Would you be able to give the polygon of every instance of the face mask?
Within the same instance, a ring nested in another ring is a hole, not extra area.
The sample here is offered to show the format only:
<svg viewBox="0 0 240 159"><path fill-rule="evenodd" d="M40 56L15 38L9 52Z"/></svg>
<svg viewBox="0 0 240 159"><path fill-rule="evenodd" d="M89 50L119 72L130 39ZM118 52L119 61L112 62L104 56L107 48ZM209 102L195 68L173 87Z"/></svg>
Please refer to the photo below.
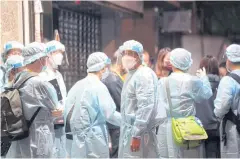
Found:
<svg viewBox="0 0 240 159"><path fill-rule="evenodd" d="M109 74L109 70L107 68L106 70L102 75L101 79L103 80L107 78Z"/></svg>
<svg viewBox="0 0 240 159"><path fill-rule="evenodd" d="M61 65L62 63L63 58L63 54L61 53L56 53L58 54L54 54L53 56L53 60L55 64L56 65Z"/></svg>
<svg viewBox="0 0 240 159"><path fill-rule="evenodd" d="M137 62L135 58L131 56L126 55L122 58L122 62L123 66L127 71L133 69Z"/></svg>
<svg viewBox="0 0 240 159"><path fill-rule="evenodd" d="M57 69L58 67L58 66L54 61L53 57L49 57L49 60L51 61L49 61L53 69Z"/></svg>

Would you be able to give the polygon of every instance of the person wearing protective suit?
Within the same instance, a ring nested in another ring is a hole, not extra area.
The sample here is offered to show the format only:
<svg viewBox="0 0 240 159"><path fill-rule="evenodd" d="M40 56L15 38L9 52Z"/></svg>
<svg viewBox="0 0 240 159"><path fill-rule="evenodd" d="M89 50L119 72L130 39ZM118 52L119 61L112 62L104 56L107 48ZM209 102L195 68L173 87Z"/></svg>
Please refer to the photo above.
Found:
<svg viewBox="0 0 240 159"><path fill-rule="evenodd" d="M0 70L1 86L1 91L4 91L4 87L7 87L9 80L8 82L8 78L6 78L7 74L6 76L6 70L4 66L6 65L4 65L8 58L13 55L20 55L22 54L22 50L24 47L24 45L16 41L10 41L6 43L5 42L3 49L3 53L1 55L1 61L3 64L1 66Z"/></svg>
<svg viewBox="0 0 240 159"><path fill-rule="evenodd" d="M52 150L54 146L54 142L55 134L54 136L53 117L56 116L60 116L54 111L57 104L57 97L56 92L53 87L49 83L44 81L38 76L34 76L26 81L19 89L20 92L20 96L23 108L23 113L26 120L30 120L35 112L40 108L40 109L29 129L29 136L21 140L13 141L11 146L6 156L8 158L49 158L54 156ZM27 66L24 68L13 77L13 87L17 85L21 80L26 75L30 74L30 70L32 73L39 74L44 68L44 61L40 59L46 55L46 50L44 44L33 42L25 47L22 54L24 58L23 65ZM19 58L15 58L17 63ZM15 64L12 61L11 64Z"/></svg>
<svg viewBox="0 0 240 159"><path fill-rule="evenodd" d="M9 56L10 57L12 55L21 55L22 53L22 51L24 47L24 45L16 41L10 41L5 44L4 45L4 49L3 47L4 52L2 54L2 59L4 63L5 63Z"/></svg>
<svg viewBox="0 0 240 159"><path fill-rule="evenodd" d="M0 93L4 91L5 77L6 70L4 66L3 65L2 61L1 60L0 67Z"/></svg>
<svg viewBox="0 0 240 159"><path fill-rule="evenodd" d="M119 153L118 156L120 158L129 158L133 157L142 158L154 158L158 157L157 147L156 132L156 124L155 120L156 116L156 105L157 83L157 79L156 75L153 70L148 67L142 65L143 48L142 44L134 40L128 40L123 45L123 54L122 63L124 67L128 72L125 82L123 86L121 97L121 107L122 123L120 129Z"/></svg>
<svg viewBox="0 0 240 159"><path fill-rule="evenodd" d="M240 107L239 103L240 99L240 84L230 76L224 76L220 82L218 89L217 96L214 102L215 107L214 112L216 116L221 122L220 130L220 134L223 140L221 140L221 158L240 158L240 135L237 130L235 124L229 120L226 120L227 115L229 115L229 113L234 113L231 115L237 115L237 112L239 115ZM238 78L240 75L240 45L235 44L229 45L226 50L226 54L227 58L226 67L230 74L235 74Z"/></svg>
<svg viewBox="0 0 240 159"><path fill-rule="evenodd" d="M100 52L96 52L91 54L88 58L87 63L87 71L88 73L87 77L77 82L70 90L67 97L66 105L64 111L65 125L65 129L67 140L67 148L68 157L73 158L109 158L108 137L108 133L106 127L106 121L116 126L120 126L121 120L121 115L116 110L116 106L107 88L100 80L106 78L109 73L107 66L110 62L110 59L104 53Z"/></svg>
<svg viewBox="0 0 240 159"><path fill-rule="evenodd" d="M59 65L63 64L62 63L63 58L63 54L65 51L65 46L61 43L58 41L52 40L54 41L51 41L46 44L47 48L47 52L48 58L47 63L48 61L47 69L39 74L40 77L45 80L48 81L52 82L53 85L57 87L56 91L58 95L58 102L57 109L63 111L65 104L67 93L66 87L61 73L57 70ZM56 157L61 158L65 158L66 156L65 143L66 137L65 139L63 116L54 121L55 135L55 140L56 150L54 150L56 153Z"/></svg>
<svg viewBox="0 0 240 159"><path fill-rule="evenodd" d="M199 103L203 100L208 99L212 96L212 90L208 78L206 74L205 68L201 69L196 72L198 77L189 75L187 72L190 67L191 67L192 63L191 53L186 50L182 48L178 48L171 51L170 56L170 62L172 65L173 73L169 77L165 77L160 79L158 85L158 107L162 107L165 108L167 115L167 121L162 124L160 124L158 133L157 135L159 143L160 157L163 158L196 158L203 157L204 154L203 145L197 146L199 147L189 149L176 145L173 137L172 130L172 126L171 119L172 117L176 118L181 117L195 116L196 112L195 103ZM168 102L166 88L166 80L168 80L170 92L170 98L172 102L172 108L170 109ZM162 113L161 111L157 113Z"/></svg>
<svg viewBox="0 0 240 159"><path fill-rule="evenodd" d="M120 48L115 52L113 62L114 60L115 66L115 67L111 69L111 70L108 76L104 79L102 79L102 81L106 86L116 106L116 110L119 112L120 112L121 102L121 93L123 85L124 79L125 70L122 65L122 59L121 52ZM113 158L118 158L119 136L120 138L120 128L109 123L107 123L108 131L109 131L110 141L109 145L110 149L110 157Z"/></svg>

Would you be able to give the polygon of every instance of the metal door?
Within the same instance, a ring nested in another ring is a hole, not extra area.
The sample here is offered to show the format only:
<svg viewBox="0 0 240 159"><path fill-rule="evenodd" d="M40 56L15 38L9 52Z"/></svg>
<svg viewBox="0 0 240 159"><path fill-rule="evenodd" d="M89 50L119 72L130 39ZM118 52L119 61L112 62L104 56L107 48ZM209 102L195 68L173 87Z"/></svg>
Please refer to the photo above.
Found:
<svg viewBox="0 0 240 159"><path fill-rule="evenodd" d="M63 74L64 80L66 84L67 90L68 90L78 81L87 75L86 69L87 70L86 64L87 60L89 54L96 51L100 51L100 20L101 20L100 16L82 12L76 12L69 10L59 9L58 18L58 23L59 31L61 42L65 45L69 63L68 67L65 63L61 68L61 73Z"/></svg>

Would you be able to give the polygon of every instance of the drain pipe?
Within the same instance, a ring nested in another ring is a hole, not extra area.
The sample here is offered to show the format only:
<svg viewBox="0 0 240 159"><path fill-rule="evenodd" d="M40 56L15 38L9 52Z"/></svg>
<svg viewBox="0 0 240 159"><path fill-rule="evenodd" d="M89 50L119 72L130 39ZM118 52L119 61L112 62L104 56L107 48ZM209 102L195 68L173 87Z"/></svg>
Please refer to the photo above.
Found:
<svg viewBox="0 0 240 159"><path fill-rule="evenodd" d="M39 14L43 13L42 4L41 5L41 0L34 0L34 5L35 21L35 41L40 42L41 42L41 15Z"/></svg>

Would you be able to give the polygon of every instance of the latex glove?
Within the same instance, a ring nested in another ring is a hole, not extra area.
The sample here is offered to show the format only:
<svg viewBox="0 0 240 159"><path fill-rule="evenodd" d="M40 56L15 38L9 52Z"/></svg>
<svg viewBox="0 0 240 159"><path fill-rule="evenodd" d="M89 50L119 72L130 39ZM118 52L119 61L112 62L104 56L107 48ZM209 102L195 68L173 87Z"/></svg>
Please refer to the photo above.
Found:
<svg viewBox="0 0 240 159"><path fill-rule="evenodd" d="M52 116L55 117L61 117L63 113L63 110L59 109L56 109L52 111Z"/></svg>
<svg viewBox="0 0 240 159"><path fill-rule="evenodd" d="M112 152L112 144L113 143L109 142L109 151Z"/></svg>
<svg viewBox="0 0 240 159"><path fill-rule="evenodd" d="M203 69L201 69L197 70L197 71L196 75L201 78L202 77L206 76L207 74L206 75L206 70L203 66Z"/></svg>
<svg viewBox="0 0 240 159"><path fill-rule="evenodd" d="M131 143L131 150L132 152L136 152L140 150L140 146L141 140L142 139L133 137Z"/></svg>
<svg viewBox="0 0 240 159"><path fill-rule="evenodd" d="M111 153L112 151L112 140L110 134L108 132L109 144L108 142L109 150Z"/></svg>

